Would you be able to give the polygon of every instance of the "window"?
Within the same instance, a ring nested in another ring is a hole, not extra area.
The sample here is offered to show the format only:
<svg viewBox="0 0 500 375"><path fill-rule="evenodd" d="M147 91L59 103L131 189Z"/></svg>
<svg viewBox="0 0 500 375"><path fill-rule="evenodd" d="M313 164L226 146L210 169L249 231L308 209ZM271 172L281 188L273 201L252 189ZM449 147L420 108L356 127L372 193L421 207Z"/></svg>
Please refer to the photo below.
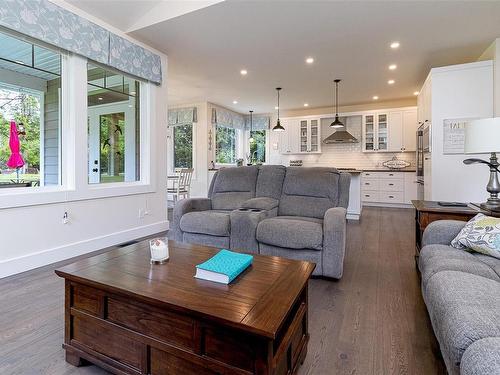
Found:
<svg viewBox="0 0 500 375"><path fill-rule="evenodd" d="M140 106L139 102L141 83L133 78L89 63L88 70L88 179L90 184L121 182L131 182L140 180Z"/></svg>
<svg viewBox="0 0 500 375"><path fill-rule="evenodd" d="M236 130L232 128L216 125L216 162L220 164L232 164L236 163L236 151L237 137Z"/></svg>
<svg viewBox="0 0 500 375"><path fill-rule="evenodd" d="M177 125L173 127L173 143L174 153L173 158L174 164L174 168L193 168L193 124L186 124L184 125Z"/></svg>
<svg viewBox="0 0 500 375"><path fill-rule="evenodd" d="M250 162L253 164L258 164L265 163L266 159L266 130L251 130L250 133L250 140L249 144L250 156Z"/></svg>
<svg viewBox="0 0 500 375"><path fill-rule="evenodd" d="M0 32L0 188L11 187L26 187L60 185L61 181L61 108L61 80L62 58L59 53ZM12 157L12 151L9 143L11 136L11 121L14 121L15 129L18 139L20 157Z"/></svg>

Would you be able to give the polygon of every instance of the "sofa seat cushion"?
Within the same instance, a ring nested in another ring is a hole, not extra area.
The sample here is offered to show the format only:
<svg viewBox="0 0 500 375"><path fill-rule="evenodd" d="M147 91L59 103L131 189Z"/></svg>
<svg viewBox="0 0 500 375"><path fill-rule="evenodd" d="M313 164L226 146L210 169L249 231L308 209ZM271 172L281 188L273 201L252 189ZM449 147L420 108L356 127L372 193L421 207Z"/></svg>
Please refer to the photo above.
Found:
<svg viewBox="0 0 500 375"><path fill-rule="evenodd" d="M277 217L269 218L262 221L258 224L256 236L258 242L283 248L296 249L306 249L321 250L323 242L323 229L322 220L313 218L293 216L279 216Z"/></svg>
<svg viewBox="0 0 500 375"><path fill-rule="evenodd" d="M499 260L495 258L486 256L479 254L474 254L445 245L427 245L421 250L419 258L419 268L421 272L422 286L425 291L428 281L436 274L443 271L458 271L488 278L496 281L500 281L500 279L498 275L488 262L492 260L492 266L494 262Z"/></svg>
<svg viewBox="0 0 500 375"><path fill-rule="evenodd" d="M183 215L180 221L180 229L184 232L203 234L215 236L230 236L230 211L206 210L208 211L200 211L190 212Z"/></svg>
<svg viewBox="0 0 500 375"><path fill-rule="evenodd" d="M427 308L449 372L458 374L461 359L464 352L474 341L489 337L500 337L500 283L484 277L457 271L442 271L432 276L428 281L425 293Z"/></svg>

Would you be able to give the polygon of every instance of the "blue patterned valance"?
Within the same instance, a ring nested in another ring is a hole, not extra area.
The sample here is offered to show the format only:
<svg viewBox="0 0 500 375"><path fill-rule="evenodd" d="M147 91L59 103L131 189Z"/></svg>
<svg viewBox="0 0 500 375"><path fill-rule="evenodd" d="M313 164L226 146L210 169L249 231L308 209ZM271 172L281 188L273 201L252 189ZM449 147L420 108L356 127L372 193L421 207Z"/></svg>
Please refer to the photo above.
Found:
<svg viewBox="0 0 500 375"><path fill-rule="evenodd" d="M161 61L160 57L141 47L112 33L98 25L90 21L54 4L47 0L0 0L0 26L8 28L55 46L86 57L95 61L112 66L122 71L156 83L161 83Z"/></svg>
<svg viewBox="0 0 500 375"><path fill-rule="evenodd" d="M109 61L109 65L110 65L122 71L128 72L139 77L142 77L154 82L161 83L161 57L125 39L114 34L110 33L109 46L110 46Z"/></svg>
<svg viewBox="0 0 500 375"><path fill-rule="evenodd" d="M259 115L253 115L252 120L252 125L250 125L250 115L246 115L245 117L246 123L246 130L268 130L270 127L270 118L269 116Z"/></svg>
<svg viewBox="0 0 500 375"><path fill-rule="evenodd" d="M177 108L168 110L168 125L171 126L191 124L197 122L197 111L196 107L190 107L188 108Z"/></svg>
<svg viewBox="0 0 500 375"><path fill-rule="evenodd" d="M245 130L246 126L245 116L241 114L227 109L222 107L214 106L212 109L212 123L217 125L236 129Z"/></svg>

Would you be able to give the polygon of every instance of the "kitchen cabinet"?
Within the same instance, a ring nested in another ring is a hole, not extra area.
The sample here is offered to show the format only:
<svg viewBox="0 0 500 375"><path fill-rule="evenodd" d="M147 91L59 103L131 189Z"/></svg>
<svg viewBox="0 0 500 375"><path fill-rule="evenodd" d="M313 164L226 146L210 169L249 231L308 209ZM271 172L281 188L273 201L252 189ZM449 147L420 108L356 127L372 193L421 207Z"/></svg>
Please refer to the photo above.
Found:
<svg viewBox="0 0 500 375"><path fill-rule="evenodd" d="M364 115L363 120L362 135L363 139L362 148L363 152L389 152L416 151L417 109L403 109L401 110L392 110Z"/></svg>
<svg viewBox="0 0 500 375"><path fill-rule="evenodd" d="M280 154L296 154L317 153L321 153L321 135L320 118L295 118L293 119L285 119L281 120L284 127L285 131L281 133L280 142Z"/></svg>
<svg viewBox="0 0 500 375"><path fill-rule="evenodd" d="M376 172L363 172L361 185L362 187L362 201L367 205L388 206L403 205L407 205L411 204L411 200L417 199L417 193L416 172L386 171Z"/></svg>
<svg viewBox="0 0 500 375"><path fill-rule="evenodd" d="M389 144L388 151L392 152L411 151L416 151L416 133L418 125L417 120L417 110L405 110L403 111L396 111L388 113L388 134Z"/></svg>
<svg viewBox="0 0 500 375"><path fill-rule="evenodd" d="M388 113L376 113L374 114L367 114L363 116L362 136L363 140L363 152L369 152L388 151Z"/></svg>
<svg viewBox="0 0 500 375"><path fill-rule="evenodd" d="M281 123L285 130L279 134L280 145L279 149L281 154L295 154L299 153L299 119L282 119Z"/></svg>

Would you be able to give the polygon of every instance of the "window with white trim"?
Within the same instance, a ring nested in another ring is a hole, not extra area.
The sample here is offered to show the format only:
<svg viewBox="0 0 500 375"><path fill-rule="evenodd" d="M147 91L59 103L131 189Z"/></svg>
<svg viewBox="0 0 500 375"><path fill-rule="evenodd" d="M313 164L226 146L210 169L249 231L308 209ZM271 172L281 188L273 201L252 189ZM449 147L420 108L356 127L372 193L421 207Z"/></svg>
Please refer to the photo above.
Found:
<svg viewBox="0 0 500 375"><path fill-rule="evenodd" d="M216 127L216 133L215 142L216 146L215 151L215 155L216 163L221 164L232 164L236 163L238 152L237 146L238 142L238 137L237 130L233 128L229 127L222 126L217 123Z"/></svg>
<svg viewBox="0 0 500 375"><path fill-rule="evenodd" d="M266 162L266 130L251 130L249 133L249 151L250 151L249 155L250 163L255 164L261 164Z"/></svg>
<svg viewBox="0 0 500 375"><path fill-rule="evenodd" d="M45 47L0 32L0 188L44 187L61 184L61 78L63 59L60 53Z"/></svg>
<svg viewBox="0 0 500 375"><path fill-rule="evenodd" d="M177 125L173 126L173 168L193 168L193 123L189 124Z"/></svg>

